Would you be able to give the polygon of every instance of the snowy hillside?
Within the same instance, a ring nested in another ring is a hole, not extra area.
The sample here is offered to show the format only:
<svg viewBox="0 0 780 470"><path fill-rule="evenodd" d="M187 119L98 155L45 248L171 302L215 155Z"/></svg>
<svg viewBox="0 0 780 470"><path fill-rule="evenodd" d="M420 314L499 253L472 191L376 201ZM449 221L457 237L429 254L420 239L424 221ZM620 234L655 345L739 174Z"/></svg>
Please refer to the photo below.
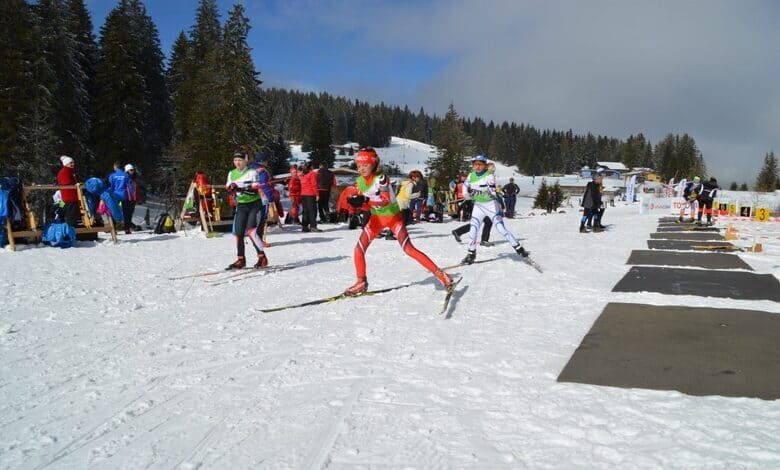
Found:
<svg viewBox="0 0 780 470"><path fill-rule="evenodd" d="M496 261L451 270L464 277L447 316L438 315L444 294L432 277L402 252L396 241L375 240L366 255L371 289L411 284L389 293L267 314L259 309L335 295L354 282L352 255L359 232L327 224L323 233L302 234L296 226L270 230L268 255L272 264L293 264L293 270L225 279L224 275L180 277L223 268L235 258L234 240L228 234L214 239L193 231L168 235L132 234L115 246L104 238L66 250L28 246L14 252L0 249L0 279L5 297L0 306L0 468L667 468L780 468L780 402L716 396L696 397L669 391L615 388L556 382L556 378L607 302L641 302L659 305L710 305L713 299L645 293L615 293L610 290L627 271L626 260L631 250L643 247L658 218L638 215L634 205L606 209L607 232L579 235L577 211L507 220L508 226L545 270L542 275L519 261L506 242L493 232L494 248L479 247L478 258ZM412 225L412 241L441 266L456 264L467 252L450 234L456 223ZM740 255L760 273L780 274L780 232L769 232L764 253ZM384 151L387 158L403 158L406 170L420 163L425 150L401 142ZM780 313L778 302L728 301L729 306ZM529 199L521 199L519 212L530 213Z"/></svg>

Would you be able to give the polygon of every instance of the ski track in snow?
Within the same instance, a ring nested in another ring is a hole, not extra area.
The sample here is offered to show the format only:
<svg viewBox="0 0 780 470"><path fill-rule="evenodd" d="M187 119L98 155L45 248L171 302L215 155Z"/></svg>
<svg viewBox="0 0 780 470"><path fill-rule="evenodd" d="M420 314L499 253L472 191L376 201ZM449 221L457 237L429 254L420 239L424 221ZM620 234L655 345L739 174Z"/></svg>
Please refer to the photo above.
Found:
<svg viewBox="0 0 780 470"><path fill-rule="evenodd" d="M234 246L230 236L208 239L194 231L163 238L150 234L123 236L120 244L84 242L69 250L21 246L18 252L0 251L4 300L0 311L0 468L491 468L776 468L780 467L780 402L741 398L687 396L676 392L614 388L555 382L558 375L608 301L722 307L724 300L645 293L611 293L611 289L629 269L625 262L632 249L644 249L658 217L636 215L636 207L606 208L610 229L600 234L579 234L577 211L506 221L545 272L541 274L517 259L494 230L495 247L478 247L478 259L501 257L494 262L456 268L450 273L464 276L446 316L438 315L445 293L431 276L403 254L395 241L374 240L366 258L371 289L412 282L413 286L388 293L267 314L258 308L296 303L338 293L355 280L351 255L359 232L328 224L322 234L302 234L293 227L270 230L268 255L273 264L311 262L286 271L253 275L215 287L203 278L172 280L167 278L221 268L234 258ZM441 266L458 263L467 250L449 235L456 223L410 226L411 240ZM759 272L779 273L780 253L770 240L763 254L741 254ZM756 309L780 314L780 304L766 301L726 301L730 307ZM521 198L519 211L527 215L531 201Z"/></svg>

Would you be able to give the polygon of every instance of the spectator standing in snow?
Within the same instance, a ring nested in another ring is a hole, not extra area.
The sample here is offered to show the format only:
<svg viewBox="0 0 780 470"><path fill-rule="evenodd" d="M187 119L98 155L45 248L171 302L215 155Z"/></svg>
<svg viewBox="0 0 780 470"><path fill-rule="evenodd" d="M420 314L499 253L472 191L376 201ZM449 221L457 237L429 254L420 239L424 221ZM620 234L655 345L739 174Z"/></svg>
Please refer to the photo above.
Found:
<svg viewBox="0 0 780 470"><path fill-rule="evenodd" d="M64 202L63 214L65 222L75 228L80 220L80 207L77 189L61 189L60 194L63 204ZM73 185L77 183L75 176L75 162L73 158L63 155L60 159L62 166L57 175L57 184L62 186Z"/></svg>
<svg viewBox="0 0 780 470"><path fill-rule="evenodd" d="M124 169L121 162L117 161L114 164L114 171L109 175L108 180L111 194L121 206L123 226L126 234L131 234L132 215L132 211L128 202L130 191L130 177ZM119 214L111 214L112 218L117 221Z"/></svg>
<svg viewBox="0 0 780 470"><path fill-rule="evenodd" d="M301 184L301 200L303 208L302 223L302 232L322 232L317 227L317 199L318 195L317 178L317 171L312 171L312 166L310 162L305 162L302 168L302 174L300 178Z"/></svg>
<svg viewBox="0 0 780 470"><path fill-rule="evenodd" d="M419 170L413 170L410 174L410 178L412 181L410 208L413 214L414 222L412 223L419 223L422 216L423 203L427 198L428 189L426 181L423 179L422 174Z"/></svg>
<svg viewBox="0 0 780 470"><path fill-rule="evenodd" d="M504 200L506 208L505 214L507 218L514 218L515 214L515 209L517 196L519 192L519 186L514 182L514 178L510 177L508 183L503 186Z"/></svg>
<svg viewBox="0 0 780 470"><path fill-rule="evenodd" d="M398 192L396 196L397 201L401 210L402 219L405 225L409 225L413 222L412 211L410 207L411 201L411 196L412 184L411 177L410 177L401 181Z"/></svg>
<svg viewBox="0 0 780 470"><path fill-rule="evenodd" d="M138 176L137 169L131 164L126 164L124 168L125 171L128 175L128 188L127 213L123 207L124 218L129 221L128 223L130 230L135 230L139 228L132 223L132 219L136 205L141 201L140 180Z"/></svg>
<svg viewBox="0 0 780 470"><path fill-rule="evenodd" d="M555 192L551 189L549 189L547 194L546 209L547 214L548 214L552 213L555 208L556 201L555 200Z"/></svg>
<svg viewBox="0 0 780 470"><path fill-rule="evenodd" d="M331 189L337 186L337 184L335 175L328 169L327 164L322 163L317 173L318 205L318 209L321 223L330 223L330 205Z"/></svg>
<svg viewBox="0 0 780 470"><path fill-rule="evenodd" d="M287 223L299 224L301 223L299 215L301 200L301 184L297 165L290 166L290 176L288 180L288 190L291 206L290 211L288 212L289 222Z"/></svg>
<svg viewBox="0 0 780 470"><path fill-rule="evenodd" d="M257 229L261 239L264 248L270 247L266 240L266 231L270 208L274 201L273 189L271 185L272 176L264 161L248 162L248 167L257 173L258 189L259 196L260 194L262 206L259 215L259 220L257 225Z"/></svg>
<svg viewBox="0 0 780 470"><path fill-rule="evenodd" d="M586 222L590 226L594 218L596 218L593 230L597 232L602 230L598 216L599 210L602 204L601 191L601 175L594 172L591 182L587 183L581 204L583 208L583 213L579 230L582 233L587 233Z"/></svg>

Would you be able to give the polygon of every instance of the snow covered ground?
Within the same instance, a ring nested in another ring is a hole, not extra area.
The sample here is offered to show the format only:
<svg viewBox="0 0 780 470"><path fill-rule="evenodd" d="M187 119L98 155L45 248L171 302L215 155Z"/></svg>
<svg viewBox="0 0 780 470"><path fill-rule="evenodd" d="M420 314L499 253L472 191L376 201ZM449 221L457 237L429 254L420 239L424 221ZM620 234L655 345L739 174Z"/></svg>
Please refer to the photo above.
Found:
<svg viewBox="0 0 780 470"><path fill-rule="evenodd" d="M450 319L438 315L444 293L430 275L402 253L395 241L375 240L367 255L372 289L412 282L413 286L388 293L264 315L259 309L337 294L354 281L352 253L359 232L327 224L323 233L302 234L294 227L270 231L272 264L308 262L292 270L256 276L217 286L208 281L219 276L170 280L177 276L222 268L235 258L231 236L207 239L200 232L122 235L120 244L83 242L68 250L39 247L0 251L0 356L0 468L780 468L780 401L738 398L688 396L675 392L614 388L555 382L558 375L608 301L756 309L780 314L780 304L767 301L739 301L646 293L611 293L612 288L628 269L624 263L632 249L644 249L658 217L638 215L636 206L607 208L607 232L579 235L577 211L509 220L508 225L546 271L542 275L517 260L509 246L494 233L495 247L478 249L478 259L495 258L499 260L453 270L464 277L452 302ZM414 225L410 230L414 243L442 266L458 263L467 250L449 235L456 223ZM779 233L771 233L764 243L771 249L745 258L758 272L780 274ZM520 213L530 213L530 199L520 199Z"/></svg>

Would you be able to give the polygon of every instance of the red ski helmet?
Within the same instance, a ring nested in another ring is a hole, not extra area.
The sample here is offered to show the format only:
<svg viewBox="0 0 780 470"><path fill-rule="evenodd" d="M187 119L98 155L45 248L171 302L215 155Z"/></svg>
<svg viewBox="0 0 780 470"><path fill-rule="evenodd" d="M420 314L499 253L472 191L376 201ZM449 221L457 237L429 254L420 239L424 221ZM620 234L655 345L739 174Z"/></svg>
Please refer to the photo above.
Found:
<svg viewBox="0 0 780 470"><path fill-rule="evenodd" d="M379 158L376 152L373 148L368 147L360 150L357 152L355 159L356 164L370 164L376 167L379 163Z"/></svg>

